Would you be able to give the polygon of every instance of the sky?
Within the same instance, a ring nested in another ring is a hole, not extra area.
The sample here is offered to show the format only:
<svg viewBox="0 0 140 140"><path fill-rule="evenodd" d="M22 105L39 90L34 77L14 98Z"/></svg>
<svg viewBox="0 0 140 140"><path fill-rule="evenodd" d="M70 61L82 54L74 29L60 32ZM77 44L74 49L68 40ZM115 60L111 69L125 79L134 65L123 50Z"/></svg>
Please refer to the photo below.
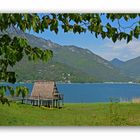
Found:
<svg viewBox="0 0 140 140"><path fill-rule="evenodd" d="M79 47L88 49L92 51L94 53L102 57L107 60L111 60L115 58L117 58L123 61L128 61L126 60L132 59L136 57L140 56L140 39L137 40L135 39L131 42L127 44L126 41L122 40L123 41L118 41L115 43L114 43L109 39L103 39L99 38L97 39L94 35L89 32L78 34L69 33L65 33L60 29L57 35L53 32L49 31L48 30L42 33L39 33L39 34L31 32L33 34L39 37L41 37L45 39L50 40L61 45L74 45ZM132 23L132 21L128 21L127 23L129 25L133 24ZM121 24L124 25L126 24L122 19ZM107 22L106 19L102 18L105 24ZM116 25L115 21L112 25Z"/></svg>

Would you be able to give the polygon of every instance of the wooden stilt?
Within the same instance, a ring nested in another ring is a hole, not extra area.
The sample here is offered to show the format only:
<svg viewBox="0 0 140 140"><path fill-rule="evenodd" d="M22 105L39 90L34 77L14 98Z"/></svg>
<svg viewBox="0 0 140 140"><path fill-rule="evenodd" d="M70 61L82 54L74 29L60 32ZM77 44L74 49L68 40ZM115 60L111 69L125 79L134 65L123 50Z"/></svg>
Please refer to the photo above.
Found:
<svg viewBox="0 0 140 140"><path fill-rule="evenodd" d="M49 101L47 101L47 107L49 107Z"/></svg>
<svg viewBox="0 0 140 140"><path fill-rule="evenodd" d="M58 99L56 102L56 107L58 107Z"/></svg>
<svg viewBox="0 0 140 140"><path fill-rule="evenodd" d="M53 107L53 98L52 100L52 109Z"/></svg>
<svg viewBox="0 0 140 140"><path fill-rule="evenodd" d="M56 99L55 101L55 109L56 107Z"/></svg>
<svg viewBox="0 0 140 140"><path fill-rule="evenodd" d="M62 98L62 108L64 106L64 102Z"/></svg>
<svg viewBox="0 0 140 140"><path fill-rule="evenodd" d="M60 101L58 99L58 108L60 108Z"/></svg>
<svg viewBox="0 0 140 140"><path fill-rule="evenodd" d="M57 99L56 101L56 109L57 107Z"/></svg>
<svg viewBox="0 0 140 140"><path fill-rule="evenodd" d="M38 98L38 106L40 106L40 102Z"/></svg>

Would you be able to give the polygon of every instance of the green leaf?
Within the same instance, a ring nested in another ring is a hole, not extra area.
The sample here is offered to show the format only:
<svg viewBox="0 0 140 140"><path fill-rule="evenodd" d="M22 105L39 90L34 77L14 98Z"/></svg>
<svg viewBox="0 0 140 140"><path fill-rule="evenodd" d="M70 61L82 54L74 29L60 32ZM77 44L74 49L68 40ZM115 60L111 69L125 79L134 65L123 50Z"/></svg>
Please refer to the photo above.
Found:
<svg viewBox="0 0 140 140"><path fill-rule="evenodd" d="M29 95L29 89L27 87L23 86L17 86L15 90L16 96L20 96L20 95L24 98L28 93Z"/></svg>
<svg viewBox="0 0 140 140"><path fill-rule="evenodd" d="M4 96L6 93L6 86L0 86L0 95Z"/></svg>
<svg viewBox="0 0 140 140"><path fill-rule="evenodd" d="M106 37L106 33L104 32L103 31L101 35L103 39Z"/></svg>
<svg viewBox="0 0 140 140"><path fill-rule="evenodd" d="M134 30L134 37L138 39L138 38L140 34L140 27L138 26L136 26Z"/></svg>
<svg viewBox="0 0 140 140"><path fill-rule="evenodd" d="M112 41L115 43L117 39L115 35L112 36Z"/></svg>
<svg viewBox="0 0 140 140"><path fill-rule="evenodd" d="M16 77L15 72L7 72L7 81L11 83L15 83L16 81Z"/></svg>
<svg viewBox="0 0 140 140"><path fill-rule="evenodd" d="M128 43L132 40L132 36L131 35L127 35L127 43Z"/></svg>

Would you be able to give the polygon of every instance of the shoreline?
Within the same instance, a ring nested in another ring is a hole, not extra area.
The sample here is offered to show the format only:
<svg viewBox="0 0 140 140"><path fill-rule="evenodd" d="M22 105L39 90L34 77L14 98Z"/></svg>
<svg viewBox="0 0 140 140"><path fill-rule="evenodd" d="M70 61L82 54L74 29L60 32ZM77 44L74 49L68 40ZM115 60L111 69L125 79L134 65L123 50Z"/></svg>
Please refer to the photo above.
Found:
<svg viewBox="0 0 140 140"><path fill-rule="evenodd" d="M61 82L57 82L56 80L56 84L140 84L139 82L91 82L87 83L89 82L83 83L85 82L80 82L76 83L78 82L74 83L76 82L71 83ZM0 86L2 84L12 84L10 85L19 84L34 84L34 82L17 82L13 84L13 83L4 82L0 82Z"/></svg>

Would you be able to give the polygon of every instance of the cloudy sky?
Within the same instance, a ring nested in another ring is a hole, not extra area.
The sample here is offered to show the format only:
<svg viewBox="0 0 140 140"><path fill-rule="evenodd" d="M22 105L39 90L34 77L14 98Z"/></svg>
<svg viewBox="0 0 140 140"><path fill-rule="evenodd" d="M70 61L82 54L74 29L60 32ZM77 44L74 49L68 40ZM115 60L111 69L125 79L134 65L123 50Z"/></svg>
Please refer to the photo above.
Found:
<svg viewBox="0 0 140 140"><path fill-rule="evenodd" d="M134 40L131 42L127 44L126 41L118 41L115 43L111 42L113 41L107 40L103 42L103 44L99 46L94 46L92 49L92 46L89 46L89 49L93 51L95 53L99 55L108 60L112 60L114 58L119 58L119 59L124 61L140 56L140 40Z"/></svg>
<svg viewBox="0 0 140 140"><path fill-rule="evenodd" d="M90 50L94 53L108 60L112 60L113 58L117 58L124 61L140 56L140 39L136 40L134 40L131 42L127 44L126 41L118 41L115 43L108 39L94 38L96 37L90 33L90 32L78 34L69 33L65 33L60 29L57 35L55 33L48 31L43 32L45 33L39 33L41 34L32 33L35 35L52 41L61 45L74 45L79 47L86 48ZM127 24L132 24L132 21L128 21ZM122 23L122 24L126 24L123 20ZM106 22L104 19L104 23Z"/></svg>
<svg viewBox="0 0 140 140"><path fill-rule="evenodd" d="M127 44L126 41L118 41L115 43L108 39L102 40L101 38L97 39L92 35L90 33L82 34L78 35L80 34L65 33L61 32L56 35L57 34L48 31L41 34L34 34L40 37L44 38L48 40L50 40L61 45L74 45L79 47L86 48L90 50L94 53L108 60L112 60L113 58L117 58L124 61L140 56L140 39L138 40L134 40L131 42Z"/></svg>

